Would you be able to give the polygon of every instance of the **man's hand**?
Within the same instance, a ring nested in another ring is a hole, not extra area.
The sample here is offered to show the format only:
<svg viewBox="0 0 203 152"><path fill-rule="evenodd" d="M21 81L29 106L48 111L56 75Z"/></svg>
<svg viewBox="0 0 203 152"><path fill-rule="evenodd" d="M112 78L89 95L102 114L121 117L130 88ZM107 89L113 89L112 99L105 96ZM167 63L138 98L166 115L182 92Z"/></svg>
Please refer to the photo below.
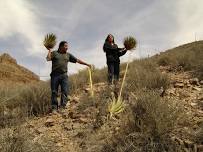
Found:
<svg viewBox="0 0 203 152"><path fill-rule="evenodd" d="M93 65L89 64L88 63L88 67L91 69L93 69Z"/></svg>
<svg viewBox="0 0 203 152"><path fill-rule="evenodd" d="M91 64L87 64L87 65L91 70L93 66Z"/></svg>
<svg viewBox="0 0 203 152"><path fill-rule="evenodd" d="M47 47L45 48L49 51L51 51L51 49Z"/></svg>

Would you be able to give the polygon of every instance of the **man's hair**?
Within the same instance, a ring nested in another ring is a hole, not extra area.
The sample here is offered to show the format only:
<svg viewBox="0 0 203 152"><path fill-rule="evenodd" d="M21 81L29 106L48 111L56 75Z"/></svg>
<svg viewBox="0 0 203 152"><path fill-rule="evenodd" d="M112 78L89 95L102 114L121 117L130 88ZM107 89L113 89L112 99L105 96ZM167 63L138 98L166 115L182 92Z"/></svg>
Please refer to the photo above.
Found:
<svg viewBox="0 0 203 152"><path fill-rule="evenodd" d="M105 42L108 42L108 39L111 35L113 38L113 43L115 43L114 40L114 36L112 34L108 34L108 35L105 40Z"/></svg>
<svg viewBox="0 0 203 152"><path fill-rule="evenodd" d="M65 43L67 43L67 41L61 41L59 44L59 48L63 46L64 46Z"/></svg>

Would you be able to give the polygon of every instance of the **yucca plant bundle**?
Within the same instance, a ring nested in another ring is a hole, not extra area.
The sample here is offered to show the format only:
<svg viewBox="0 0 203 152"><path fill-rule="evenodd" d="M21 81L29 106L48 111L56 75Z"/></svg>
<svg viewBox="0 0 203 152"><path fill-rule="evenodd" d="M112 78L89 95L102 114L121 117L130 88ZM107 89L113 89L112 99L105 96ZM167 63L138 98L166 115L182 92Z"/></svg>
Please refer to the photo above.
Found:
<svg viewBox="0 0 203 152"><path fill-rule="evenodd" d="M54 47L56 44L56 36L52 33L50 33L46 35L44 39L43 43L45 47L50 49Z"/></svg>
<svg viewBox="0 0 203 152"><path fill-rule="evenodd" d="M121 99L118 100L114 97L113 97L110 102L108 106L108 111L110 115L111 116L109 117L114 119L116 115L117 115L125 110L125 104L123 100Z"/></svg>
<svg viewBox="0 0 203 152"><path fill-rule="evenodd" d="M129 50L133 50L136 46L137 43L135 38L131 36L127 36L129 37L125 37L123 42L126 49Z"/></svg>

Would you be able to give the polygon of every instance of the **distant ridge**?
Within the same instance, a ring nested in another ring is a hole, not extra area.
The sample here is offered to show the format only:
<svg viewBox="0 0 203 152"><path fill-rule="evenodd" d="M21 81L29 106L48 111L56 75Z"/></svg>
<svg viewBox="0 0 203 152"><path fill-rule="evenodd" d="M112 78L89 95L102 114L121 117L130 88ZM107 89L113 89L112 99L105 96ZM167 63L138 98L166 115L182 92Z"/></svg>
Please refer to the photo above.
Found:
<svg viewBox="0 0 203 152"><path fill-rule="evenodd" d="M17 83L27 83L36 82L40 81L39 76L38 76L34 73L22 66L18 65L16 60L7 53L2 53L4 54L0 54L0 81L1 83L14 82L14 84Z"/></svg>

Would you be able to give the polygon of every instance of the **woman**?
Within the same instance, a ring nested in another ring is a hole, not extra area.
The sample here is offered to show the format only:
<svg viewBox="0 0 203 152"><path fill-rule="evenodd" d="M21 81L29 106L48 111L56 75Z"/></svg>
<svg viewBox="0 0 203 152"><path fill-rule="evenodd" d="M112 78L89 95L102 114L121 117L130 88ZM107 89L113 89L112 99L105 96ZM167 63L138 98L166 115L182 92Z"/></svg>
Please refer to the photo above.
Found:
<svg viewBox="0 0 203 152"><path fill-rule="evenodd" d="M103 49L106 54L107 63L108 69L108 83L111 84L116 83L119 79L120 65L120 61L119 57L125 54L128 51L124 48L118 48L117 44L115 44L113 35L109 34L106 39L104 44Z"/></svg>

